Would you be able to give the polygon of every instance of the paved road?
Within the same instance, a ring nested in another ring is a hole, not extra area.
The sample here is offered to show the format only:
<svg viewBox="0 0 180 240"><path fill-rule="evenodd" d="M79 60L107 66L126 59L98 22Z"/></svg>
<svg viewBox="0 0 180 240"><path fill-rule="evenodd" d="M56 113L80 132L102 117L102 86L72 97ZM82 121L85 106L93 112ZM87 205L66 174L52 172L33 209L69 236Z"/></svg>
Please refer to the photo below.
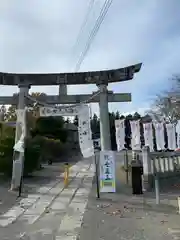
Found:
<svg viewBox="0 0 180 240"><path fill-rule="evenodd" d="M88 195L91 189L94 172L94 168L90 159L79 162L72 167L70 171L70 182L67 188L64 188L63 177L62 175L52 178L52 181L38 188L30 193L17 204L16 204L5 213L0 215L0 239L3 240L13 239L15 240L20 239L29 240L31 239L36 240L67 239L67 237L74 237L76 236L81 225L83 215L88 199Z"/></svg>
<svg viewBox="0 0 180 240"><path fill-rule="evenodd" d="M180 239L180 229L179 225L180 215L177 214L177 209L174 204L169 204L171 200L176 196L171 195L172 199L166 198L165 194L161 196L163 199L161 207L156 207L154 197L150 194L146 194L145 197L136 197L131 195L131 188L123 185L124 176L121 168L121 164L117 165L118 186L116 194L102 194L100 200L96 200L96 189L94 184L91 190L94 173L94 167L91 159L80 161L71 168L70 175L70 183L68 187L64 189L63 180L63 176L59 174L58 169L56 172L56 166L52 166L50 171L43 170L39 173L44 177L48 173L51 180L41 185L33 187L29 187L28 194L17 203L10 207L0 215L0 240L18 239L31 240L93 240L104 240L113 238L120 240L126 239L137 240L157 240L161 240ZM85 213L86 205L87 209Z"/></svg>
<svg viewBox="0 0 180 240"><path fill-rule="evenodd" d="M24 197L28 195L28 193L36 192L39 188L47 184L50 184L56 178L58 179L60 175L64 170L64 166L60 163L57 163L50 166L51 165L43 165L44 169L36 172L28 178L25 178L23 184L23 191L22 196ZM14 204L18 204L19 203L21 199L17 198L18 194L17 192L13 192L9 191L10 187L10 180L6 180L1 179L0 182L0 214L2 214L10 209Z"/></svg>
<svg viewBox="0 0 180 240"><path fill-rule="evenodd" d="M161 240L180 239L180 227L179 225L180 217L177 213L177 197L180 193L180 190L175 189L175 191L163 192L161 194L161 205L157 206L155 203L155 193L145 193L144 196L137 197L132 195L131 182L130 175L129 178L130 182L129 186L125 185L126 179L126 174L122 169L123 159L121 155L116 160L117 192L116 194L107 193L107 194L102 193L100 201L95 198L96 194L96 186L94 183L90 196L86 211L84 215L82 226L78 240L89 240L93 239L100 240L107 240L111 239L116 240L144 240L142 239L151 240Z"/></svg>
<svg viewBox="0 0 180 240"><path fill-rule="evenodd" d="M60 175L64 170L64 165L65 164L56 162L51 165L43 164L44 169L40 171L35 172L29 177L24 179L23 184L23 197L27 196L29 192L30 193L36 193L36 191L40 188L47 184L47 185L54 181L54 179L59 179ZM17 199L17 197L18 193L9 191L10 187L10 180L6 180L1 177L0 180L0 215L7 211L15 204L19 204L19 203L21 199ZM74 164L82 159L82 157L79 153L75 152L70 152L73 154L70 156L68 156L61 158L61 162L63 161L67 161L72 165Z"/></svg>

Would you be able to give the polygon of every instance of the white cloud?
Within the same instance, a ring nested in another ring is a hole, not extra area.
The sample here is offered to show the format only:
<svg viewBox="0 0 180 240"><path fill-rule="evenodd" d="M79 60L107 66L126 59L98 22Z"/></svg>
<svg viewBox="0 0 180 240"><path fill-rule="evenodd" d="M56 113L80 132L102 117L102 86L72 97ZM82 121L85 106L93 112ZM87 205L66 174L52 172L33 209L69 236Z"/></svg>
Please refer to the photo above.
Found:
<svg viewBox="0 0 180 240"><path fill-rule="evenodd" d="M180 52L179 24L180 18L178 11L180 3L174 0L170 1L158 0L144 1L138 0L134 1L120 0L114 0L113 4L83 64L81 70L90 70L97 69L116 68L142 61L144 63L141 72L137 74L134 80L123 83L113 84L108 87L115 92L132 92L132 96L133 100L132 104L126 103L110 104L111 110L118 110L121 112L131 112L135 109L144 108L144 102L148 102L150 97L154 95L155 92L167 87L167 79L172 74L179 70ZM85 44L90 30L92 28L96 18L104 1L102 0L96 0L96 4L79 45L73 55L72 49L85 14L89 1L85 0L80 0L76 1L72 0L33 0L29 1L15 0L5 0L0 7L0 26L1 30L0 41L0 71L21 72L59 72L70 71L72 66L76 63L78 54ZM96 90L96 86L70 86L68 89L69 93L89 93ZM40 87L36 88L32 88L32 91L44 91L50 94L54 94L58 92L57 87ZM1 87L1 95L11 95L17 89L17 87ZM93 105L93 110L97 111L98 107Z"/></svg>

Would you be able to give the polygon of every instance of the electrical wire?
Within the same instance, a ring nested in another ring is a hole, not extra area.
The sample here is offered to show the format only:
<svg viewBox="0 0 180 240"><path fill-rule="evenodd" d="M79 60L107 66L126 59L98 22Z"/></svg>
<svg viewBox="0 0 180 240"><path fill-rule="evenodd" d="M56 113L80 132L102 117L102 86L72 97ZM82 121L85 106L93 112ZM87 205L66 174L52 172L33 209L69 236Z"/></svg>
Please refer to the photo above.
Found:
<svg viewBox="0 0 180 240"><path fill-rule="evenodd" d="M88 8L84 19L82 24L80 28L80 30L77 37L76 41L73 48L73 52L75 52L75 50L78 46L80 43L81 38L84 32L84 30L88 22L89 17L93 9L93 8L95 1L96 0L90 0Z"/></svg>
<svg viewBox="0 0 180 240"><path fill-rule="evenodd" d="M90 48L92 43L98 32L106 16L111 5L113 1L114 0L106 0L103 5L101 9L99 17L97 19L93 29L90 34L88 40L84 49L80 55L80 57L75 67L75 70L76 72L79 71L80 68L82 63L84 60Z"/></svg>
<svg viewBox="0 0 180 240"><path fill-rule="evenodd" d="M94 26L94 27L90 33L88 40L84 49L80 55L80 57L76 65L75 70L75 71L79 71L79 69L89 49L99 29L97 28L100 28L101 22L103 19L103 15L107 7L107 5L109 1L110 0L106 0L103 5L101 9L99 17L98 17Z"/></svg>
<svg viewBox="0 0 180 240"><path fill-rule="evenodd" d="M80 56L80 57L76 65L75 70L78 71L88 52L92 43L98 32L100 28L100 27L104 20L111 5L113 1L114 0L106 0L104 3L99 16L96 21L95 25L89 36L89 38L87 42L84 50ZM80 36L83 32L83 30L86 25L91 11L94 4L95 0L91 0L89 5L87 13L82 25L75 45L77 45L79 41L80 37ZM90 103L91 100L95 97L100 94L100 91L97 91L97 92L90 97L90 98L85 101L81 102L80 103L67 106L62 106L58 107L56 106L53 108L64 109L73 108L81 105L84 104ZM52 105L47 104L43 102L37 100L37 99L30 96L27 96L28 99L36 103L41 106L48 107L52 108Z"/></svg>

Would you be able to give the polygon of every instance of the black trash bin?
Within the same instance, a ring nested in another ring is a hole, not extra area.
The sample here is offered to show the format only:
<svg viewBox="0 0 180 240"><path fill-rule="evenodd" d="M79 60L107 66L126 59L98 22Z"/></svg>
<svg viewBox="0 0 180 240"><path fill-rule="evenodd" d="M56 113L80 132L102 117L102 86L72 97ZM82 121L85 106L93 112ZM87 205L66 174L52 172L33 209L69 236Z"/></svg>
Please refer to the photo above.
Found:
<svg viewBox="0 0 180 240"><path fill-rule="evenodd" d="M132 194L138 195L143 194L142 185L142 179L143 169L142 164L138 161L132 161L131 165L132 167L131 173L132 185Z"/></svg>

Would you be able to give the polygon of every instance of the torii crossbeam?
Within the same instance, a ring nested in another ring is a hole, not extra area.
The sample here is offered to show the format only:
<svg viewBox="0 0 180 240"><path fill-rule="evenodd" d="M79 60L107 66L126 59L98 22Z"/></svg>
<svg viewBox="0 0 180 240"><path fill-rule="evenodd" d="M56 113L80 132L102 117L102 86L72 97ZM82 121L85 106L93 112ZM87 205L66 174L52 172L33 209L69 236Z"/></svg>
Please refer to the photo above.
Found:
<svg viewBox="0 0 180 240"><path fill-rule="evenodd" d="M44 102L44 103L52 105L57 104L75 104L79 103L84 102L91 98L94 95L88 94L84 94L80 95L50 95L52 96L49 95L41 97L42 96L36 97L32 97L35 99L40 102ZM123 93L113 94L113 92L108 92L108 102L131 102L131 93ZM1 96L0 99L0 105L18 105L18 95L14 95L16 96ZM90 102L93 103L99 103L100 99L99 95L98 95L94 97L93 97ZM31 100L29 100L28 99L27 104L31 103Z"/></svg>

